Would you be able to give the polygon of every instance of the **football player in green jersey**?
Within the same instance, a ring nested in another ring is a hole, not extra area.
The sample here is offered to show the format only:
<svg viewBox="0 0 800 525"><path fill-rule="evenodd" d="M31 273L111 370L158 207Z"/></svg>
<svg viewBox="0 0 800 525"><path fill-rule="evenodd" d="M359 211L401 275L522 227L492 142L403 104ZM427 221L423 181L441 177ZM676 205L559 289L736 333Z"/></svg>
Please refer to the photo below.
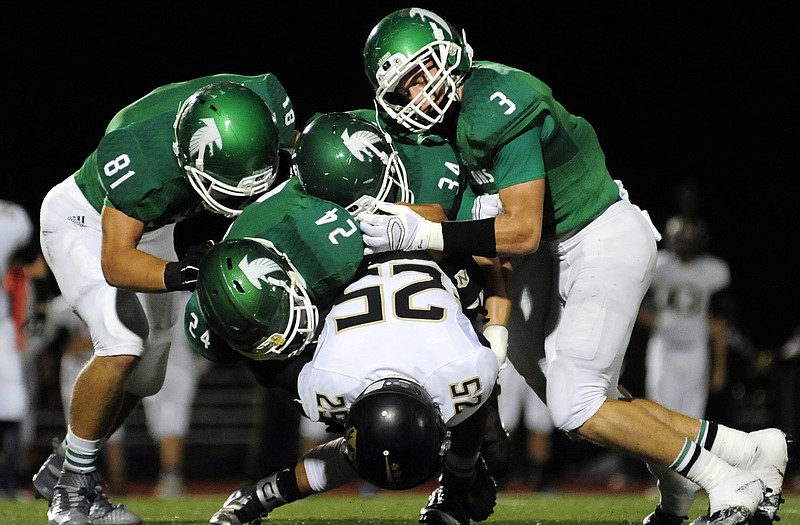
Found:
<svg viewBox="0 0 800 525"><path fill-rule="evenodd" d="M545 83L525 71L494 62L474 61L467 40L446 20L425 9L411 8L396 11L383 18L368 35L363 54L365 70L375 90L376 102L399 124L416 133L434 132L452 138L467 169L480 206L462 207L463 220L440 223L429 222L404 205L381 204L380 212L358 216L368 252L429 249L488 255L524 256L542 249L549 253L556 273L551 286L550 331L545 341L547 386L546 398L555 426L566 433L643 458L664 482L675 472L699 484L710 495L709 521L715 525L745 524L754 514L772 521L778 507L787 457L787 438L778 428L750 434L680 414L644 399L628 399L619 391L617 383L637 311L653 275L658 234L646 213L631 203L623 186L608 173L602 148L590 123L561 106ZM692 501L663 491L660 508L645 520L648 524L681 522ZM421 522L449 524L458 513L457 496L451 491L422 510ZM510 349L514 364L526 360L524 349ZM462 513L455 522L469 523Z"/></svg>
<svg viewBox="0 0 800 525"><path fill-rule="evenodd" d="M142 397L158 392L163 381L172 327L177 320L177 294L163 292L194 289L198 260L208 246L192 249L179 261L173 246L175 224L206 209L233 218L244 205L269 188L278 173L281 148L292 150L296 136L292 103L280 82L273 74L250 76L220 74L162 86L124 108L112 119L98 145L79 170L49 191L41 206L41 248L68 305L86 322L92 335L95 355L75 382L67 435L61 448L50 456L33 479L36 490L51 502L48 515L51 524L83 525L102 519L104 523L138 523L142 520L125 507L111 505L99 487L96 460L104 439L116 429Z"/></svg>
<svg viewBox="0 0 800 525"><path fill-rule="evenodd" d="M408 159L414 167L414 176L408 177L402 155L393 146L398 144L369 119L370 111L322 114L313 119L298 140L293 177L244 209L229 228L224 238L258 237L268 239L288 255L308 284L313 304L324 308L332 296L351 280L363 254L354 255L345 250L361 246L360 234L353 242L351 228L356 224L351 216L375 208L377 202L416 202L415 192L425 193L431 203L420 205L434 217L455 216L460 198L457 160L451 147L443 142ZM441 262L459 287L461 302L468 306L478 301L483 279L467 274L467 264ZM213 360L222 358L208 353L207 344L201 346L193 329L188 335L198 352ZM277 358L284 350L274 350L270 358ZM325 177L307 175L324 170ZM319 199L311 194L324 195L330 200ZM433 188L425 188L425 179ZM196 308L196 298L189 302ZM341 208L350 213L342 215ZM440 183L430 184L431 179Z"/></svg>

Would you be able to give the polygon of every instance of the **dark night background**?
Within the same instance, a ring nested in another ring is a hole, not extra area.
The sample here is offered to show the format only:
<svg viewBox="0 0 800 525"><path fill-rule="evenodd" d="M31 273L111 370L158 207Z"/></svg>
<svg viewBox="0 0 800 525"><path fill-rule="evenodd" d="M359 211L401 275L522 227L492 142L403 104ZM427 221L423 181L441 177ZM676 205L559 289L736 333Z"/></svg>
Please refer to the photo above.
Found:
<svg viewBox="0 0 800 525"><path fill-rule="evenodd" d="M315 112L371 106L371 89L362 69L361 50L371 27L392 10L413 5L430 8L466 32L477 58L506 63L533 73L551 86L557 99L573 113L586 117L599 132L613 177L623 180L634 202L650 212L658 227L676 210L672 192L678 181L692 177L700 183L703 211L712 231L711 251L729 261L742 324L759 346L780 346L800 322L798 296L798 172L796 161L798 10L790 1L732 2L654 2L602 0L598 1L524 2L520 9L493 2L345 2L237 2L110 2L94 9L73 2L52 7L30 1L5 16L3 104L4 198L22 203L37 221L39 203L49 188L73 172L95 146L115 112L159 85L213 73L275 73L291 95L301 123Z"/></svg>

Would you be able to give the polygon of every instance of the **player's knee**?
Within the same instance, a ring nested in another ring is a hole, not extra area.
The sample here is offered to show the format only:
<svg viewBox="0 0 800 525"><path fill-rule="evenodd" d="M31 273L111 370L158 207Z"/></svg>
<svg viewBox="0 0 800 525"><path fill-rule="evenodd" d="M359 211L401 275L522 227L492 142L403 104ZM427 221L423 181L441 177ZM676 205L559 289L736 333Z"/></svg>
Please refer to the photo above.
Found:
<svg viewBox="0 0 800 525"><path fill-rule="evenodd" d="M554 427L563 432L569 433L581 427L594 415L605 400L605 396L601 395L595 396L584 396L582 403L575 403L569 395L559 400L551 398L549 405L551 416Z"/></svg>

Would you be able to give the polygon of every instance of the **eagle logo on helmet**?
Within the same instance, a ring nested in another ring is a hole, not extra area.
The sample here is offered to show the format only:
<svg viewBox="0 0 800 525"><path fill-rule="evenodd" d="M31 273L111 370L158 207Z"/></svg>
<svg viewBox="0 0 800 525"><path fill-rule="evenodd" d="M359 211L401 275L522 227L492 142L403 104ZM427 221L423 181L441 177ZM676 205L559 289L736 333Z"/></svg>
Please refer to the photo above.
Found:
<svg viewBox="0 0 800 525"><path fill-rule="evenodd" d="M246 254L238 266L253 286L260 290L262 289L261 281L268 282L266 276L271 273L281 271L280 267L276 262L266 258L258 258L250 262Z"/></svg>
<svg viewBox="0 0 800 525"><path fill-rule="evenodd" d="M342 134L342 139L343 143L354 157L363 162L367 158L372 159L375 151L368 146L381 143L381 138L373 132L366 130L357 131L351 135L346 128Z"/></svg>
<svg viewBox="0 0 800 525"><path fill-rule="evenodd" d="M418 16L424 22L426 18L432 20L429 23L434 35L437 40L444 40L444 31L447 30L448 35L453 36L450 32L448 23L442 18L429 10L417 8L411 8L409 11L409 17L413 18Z"/></svg>
<svg viewBox="0 0 800 525"><path fill-rule="evenodd" d="M193 157L197 156L197 166L202 170L203 161L207 150L210 158L214 156L214 146L219 150L223 148L222 137L214 118L201 118L202 126L193 133L190 140L189 148L190 156Z"/></svg>

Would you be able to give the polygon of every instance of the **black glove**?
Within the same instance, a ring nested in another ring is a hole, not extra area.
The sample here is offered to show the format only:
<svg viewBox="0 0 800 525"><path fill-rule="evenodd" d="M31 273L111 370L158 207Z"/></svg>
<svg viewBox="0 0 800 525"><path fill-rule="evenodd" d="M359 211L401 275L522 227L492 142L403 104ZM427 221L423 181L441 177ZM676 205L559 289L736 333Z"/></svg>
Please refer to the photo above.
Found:
<svg viewBox="0 0 800 525"><path fill-rule="evenodd" d="M182 290L195 291L197 280L200 261L214 245L214 241L208 240L201 244L191 246L187 251L186 254L180 261L167 263L164 272L164 284L168 291L178 291Z"/></svg>

